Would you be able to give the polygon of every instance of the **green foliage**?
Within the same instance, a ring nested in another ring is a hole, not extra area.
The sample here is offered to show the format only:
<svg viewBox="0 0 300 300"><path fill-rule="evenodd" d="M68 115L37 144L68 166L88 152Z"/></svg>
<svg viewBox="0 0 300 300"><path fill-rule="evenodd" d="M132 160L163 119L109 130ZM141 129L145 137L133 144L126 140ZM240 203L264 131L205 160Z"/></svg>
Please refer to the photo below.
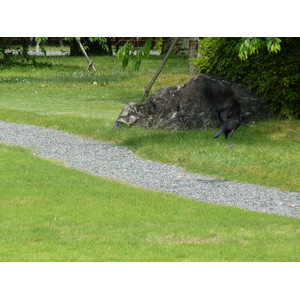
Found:
<svg viewBox="0 0 300 300"><path fill-rule="evenodd" d="M14 38L10 37L1 37L0 40L0 63L5 65L5 64L9 65L11 61L10 59L12 55L10 52L9 54L5 53L5 50L10 49L11 49ZM30 63L35 64L35 57L33 56L28 55L28 49L29 45L28 42L28 38L23 37L19 39L22 40L22 44L20 49L20 44L17 50L21 53L22 61L22 63ZM44 39L46 38L42 38L40 39Z"/></svg>
<svg viewBox="0 0 300 300"><path fill-rule="evenodd" d="M279 116L300 118L300 107L299 102L300 88L300 58L299 54L300 48L300 38L268 38L264 39L246 38L205 38L200 41L199 52L203 55L193 60L194 65L202 73L212 73L226 77L232 80L245 83L250 89L256 91L257 94L267 101L271 110Z"/></svg>
<svg viewBox="0 0 300 300"><path fill-rule="evenodd" d="M101 48L107 52L109 52L109 49L107 43L107 38L105 37L90 37L87 39L91 42L98 42Z"/></svg>
<svg viewBox="0 0 300 300"><path fill-rule="evenodd" d="M132 61L132 66L133 70L138 71L140 67L143 58L148 58L150 54L150 51L152 47L152 43L153 39L154 38L150 37L146 39L146 43L140 48L141 49L135 50L133 43L129 41L125 43L126 44L122 47L121 47L117 53L117 57L122 59L122 65L124 69L128 66L130 61ZM155 38L155 44L154 49L156 50L161 49L162 42L162 38Z"/></svg>
<svg viewBox="0 0 300 300"><path fill-rule="evenodd" d="M257 54L259 53L259 49L263 47L267 47L269 53L280 51L281 49L280 42L281 44L281 39L273 37L260 38L258 37L243 37L242 40L239 50L239 56L241 60L247 60L248 58L248 54L253 55L253 54Z"/></svg>
<svg viewBox="0 0 300 300"><path fill-rule="evenodd" d="M162 37L156 37L155 40L154 50L160 52L161 52L162 49L163 39Z"/></svg>
<svg viewBox="0 0 300 300"><path fill-rule="evenodd" d="M4 38L0 38L0 60L2 60L5 54L5 51L4 53L5 49L3 39Z"/></svg>
<svg viewBox="0 0 300 300"><path fill-rule="evenodd" d="M278 53L276 52L281 50L280 42L281 44L281 39L273 37L274 38L266 38L267 40L267 47L269 51L269 52L273 52Z"/></svg>
<svg viewBox="0 0 300 300"><path fill-rule="evenodd" d="M2 37L0 37L0 62L6 57L5 52L5 51L10 45L12 38Z"/></svg>
<svg viewBox="0 0 300 300"><path fill-rule="evenodd" d="M81 56L82 53L80 49L79 51L79 48L75 50L75 55L74 52L73 54L74 48L72 52L72 41L77 40L79 40L86 51L89 50L91 51L91 54L98 54L98 52L95 53L95 47L96 45L98 49L102 48L103 52L109 55L110 51L108 44L108 39L105 37L65 37L67 38L63 38L71 43L71 56L77 56L79 52ZM76 42L75 44L75 48L79 47L78 46ZM99 44L100 48L98 46Z"/></svg>

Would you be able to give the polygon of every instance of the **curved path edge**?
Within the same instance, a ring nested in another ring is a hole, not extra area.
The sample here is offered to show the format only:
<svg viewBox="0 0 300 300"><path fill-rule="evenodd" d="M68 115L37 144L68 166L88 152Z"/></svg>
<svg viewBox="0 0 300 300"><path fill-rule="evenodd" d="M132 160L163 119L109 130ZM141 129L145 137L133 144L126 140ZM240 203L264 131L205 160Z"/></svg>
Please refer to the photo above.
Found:
<svg viewBox="0 0 300 300"><path fill-rule="evenodd" d="M15 146L31 147L34 155L62 162L65 166L82 170L91 174L124 181L129 184L148 189L168 192L199 201L227 206L234 206L242 209L291 217L300 219L300 193L282 191L276 188L264 187L251 184L238 183L234 181L226 181L187 172L181 168L138 158L127 148L81 137L77 135L53 129L48 129L32 125L19 124L0 121L0 142Z"/></svg>

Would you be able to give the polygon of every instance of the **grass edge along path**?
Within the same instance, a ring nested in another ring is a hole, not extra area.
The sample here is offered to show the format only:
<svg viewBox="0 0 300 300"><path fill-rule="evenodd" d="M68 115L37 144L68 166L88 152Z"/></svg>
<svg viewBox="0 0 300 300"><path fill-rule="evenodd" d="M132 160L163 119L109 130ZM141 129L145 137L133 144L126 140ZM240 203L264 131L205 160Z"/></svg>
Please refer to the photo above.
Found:
<svg viewBox="0 0 300 300"><path fill-rule="evenodd" d="M1 241L0 256L2 261L300 261L299 250L300 220L291 218L246 211L236 208L220 206L198 202L162 192L155 192L136 188L125 184L94 176L76 170L63 167L57 163L33 156L27 149L0 144L1 155L0 168L5 171L0 173L1 199Z"/></svg>
<svg viewBox="0 0 300 300"><path fill-rule="evenodd" d="M32 112L0 109L0 119L12 122L33 125L61 130L81 135L81 136L127 147L136 155L144 159L180 166L189 172L197 173L225 180L234 180L239 182L279 188L286 191L300 192L300 153L299 149L300 133L300 120L271 120L243 126L236 132L234 137L236 148L232 150L228 148L224 138L217 140L211 138L216 129L180 131L155 130L136 127L126 127L119 130L113 129L113 121L108 121L97 118L37 114Z"/></svg>
<svg viewBox="0 0 300 300"><path fill-rule="evenodd" d="M84 57L36 57L36 65L20 63L17 59L11 66L1 66L0 81L1 86L0 105L0 119L13 122L30 124L63 130L111 143L128 147L139 157L179 166L190 172L198 173L222 179L280 188L284 190L300 192L300 153L299 149L300 133L300 120L272 120L265 122L251 123L240 127L234 135L235 148L232 152L227 146L223 136L216 140L212 138L217 130L196 130L175 132L132 127L117 131L113 129L114 123L121 110L129 102L138 102L143 92L143 87L147 85L163 59L155 56L144 61L139 72L133 72L129 69L122 70L120 61L115 57L94 57L95 64L101 66L97 72L86 72L86 62ZM162 86L182 84L192 77L188 72L188 57L172 56L168 61L162 73L153 87L152 92Z"/></svg>

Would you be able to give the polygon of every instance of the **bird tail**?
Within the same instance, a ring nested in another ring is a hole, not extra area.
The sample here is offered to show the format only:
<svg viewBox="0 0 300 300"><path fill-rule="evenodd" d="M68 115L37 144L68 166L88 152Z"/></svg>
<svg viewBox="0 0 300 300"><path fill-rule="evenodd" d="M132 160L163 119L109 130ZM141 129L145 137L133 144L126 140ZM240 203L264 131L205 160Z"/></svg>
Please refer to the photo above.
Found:
<svg viewBox="0 0 300 300"><path fill-rule="evenodd" d="M223 132L224 134L224 129L221 127L219 131L215 134L213 138L218 138Z"/></svg>

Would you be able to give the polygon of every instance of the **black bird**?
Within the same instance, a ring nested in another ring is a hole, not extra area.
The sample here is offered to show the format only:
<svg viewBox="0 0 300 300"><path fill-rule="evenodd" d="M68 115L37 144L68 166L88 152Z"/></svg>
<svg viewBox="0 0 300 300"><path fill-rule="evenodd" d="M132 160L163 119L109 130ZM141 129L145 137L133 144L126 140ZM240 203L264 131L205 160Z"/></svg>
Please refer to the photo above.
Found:
<svg viewBox="0 0 300 300"><path fill-rule="evenodd" d="M231 116L221 127L217 133L215 134L214 138L218 138L220 135L224 133L225 135L225 137L229 147L233 149L234 145L232 141L232 136L234 132L240 125L245 119L251 115L251 113L247 112L245 113ZM228 143L228 137L231 141L231 144Z"/></svg>
<svg viewBox="0 0 300 300"><path fill-rule="evenodd" d="M233 90L229 87L223 84L223 83L212 78L210 78L210 82L204 87L203 93L208 103L212 109L216 114L222 125L218 132L215 134L214 138L218 137L224 133L227 142L229 147L233 149L234 145L232 142L232 136L235 130L240 126L241 122L245 120L251 113L247 112L242 114L240 102L235 98ZM229 144L228 137L231 141L231 144Z"/></svg>

